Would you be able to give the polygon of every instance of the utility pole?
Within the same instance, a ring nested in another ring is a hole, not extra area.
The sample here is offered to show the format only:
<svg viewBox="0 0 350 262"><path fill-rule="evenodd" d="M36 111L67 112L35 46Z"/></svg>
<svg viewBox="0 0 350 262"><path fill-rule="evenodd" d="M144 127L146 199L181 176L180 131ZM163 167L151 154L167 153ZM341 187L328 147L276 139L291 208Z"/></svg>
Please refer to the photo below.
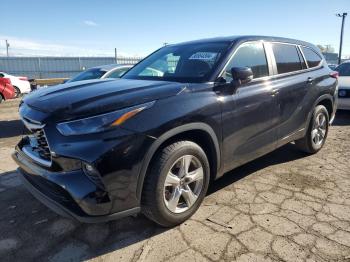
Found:
<svg viewBox="0 0 350 262"><path fill-rule="evenodd" d="M342 17L341 33L340 38L340 44L339 51L338 64L342 63L341 62L342 49L343 39L343 33L344 29L345 19L347 15L347 13L341 13L343 14L338 13L340 14L335 14L337 15L335 16Z"/></svg>
<svg viewBox="0 0 350 262"><path fill-rule="evenodd" d="M115 50L115 63L117 64L118 63L117 54L117 48L115 48L114 52Z"/></svg>
<svg viewBox="0 0 350 262"><path fill-rule="evenodd" d="M9 56L9 51L10 43L9 45L8 40L5 40L6 46L6 52L8 58Z"/></svg>

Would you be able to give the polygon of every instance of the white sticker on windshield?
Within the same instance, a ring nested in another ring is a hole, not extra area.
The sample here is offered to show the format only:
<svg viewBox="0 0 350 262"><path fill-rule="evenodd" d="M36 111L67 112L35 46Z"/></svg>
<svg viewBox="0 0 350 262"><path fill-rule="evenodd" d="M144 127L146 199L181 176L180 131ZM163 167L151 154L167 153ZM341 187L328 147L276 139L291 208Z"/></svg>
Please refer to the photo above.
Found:
<svg viewBox="0 0 350 262"><path fill-rule="evenodd" d="M209 52L198 52L194 54L188 59L197 60L204 60L211 61L215 59L217 55L217 53Z"/></svg>

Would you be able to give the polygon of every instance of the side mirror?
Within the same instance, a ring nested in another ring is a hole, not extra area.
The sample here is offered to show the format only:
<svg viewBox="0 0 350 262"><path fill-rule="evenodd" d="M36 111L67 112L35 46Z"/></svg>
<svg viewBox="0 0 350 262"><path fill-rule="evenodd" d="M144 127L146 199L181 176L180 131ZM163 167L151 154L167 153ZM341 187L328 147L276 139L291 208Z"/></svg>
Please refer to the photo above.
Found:
<svg viewBox="0 0 350 262"><path fill-rule="evenodd" d="M239 85L244 84L250 82L253 78L253 73L250 67L232 67L231 70L232 77L234 82Z"/></svg>

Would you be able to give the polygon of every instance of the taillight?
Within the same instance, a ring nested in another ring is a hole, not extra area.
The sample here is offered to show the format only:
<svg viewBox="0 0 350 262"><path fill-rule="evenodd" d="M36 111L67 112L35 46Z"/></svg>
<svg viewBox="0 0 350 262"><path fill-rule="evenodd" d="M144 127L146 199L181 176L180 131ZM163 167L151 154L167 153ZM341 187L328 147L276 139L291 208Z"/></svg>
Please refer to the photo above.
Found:
<svg viewBox="0 0 350 262"><path fill-rule="evenodd" d="M331 76L329 77L336 78L336 80L339 76L339 73L336 71L332 71L329 75Z"/></svg>
<svg viewBox="0 0 350 262"><path fill-rule="evenodd" d="M19 80L28 81L28 78L26 77L19 77Z"/></svg>

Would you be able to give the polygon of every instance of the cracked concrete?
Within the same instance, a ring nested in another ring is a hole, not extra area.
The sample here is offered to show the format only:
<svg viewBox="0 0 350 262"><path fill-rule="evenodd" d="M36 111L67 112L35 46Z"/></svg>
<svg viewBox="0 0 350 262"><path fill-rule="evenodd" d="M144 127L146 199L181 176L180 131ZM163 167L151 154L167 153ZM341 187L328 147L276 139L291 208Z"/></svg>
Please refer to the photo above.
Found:
<svg viewBox="0 0 350 262"><path fill-rule="evenodd" d="M15 165L9 156L19 137L16 106L19 101L11 101L0 106L0 117L2 109L7 112L6 119L0 119L0 125L6 129L0 129L1 162L0 167L0 208L3 212L0 216L0 256L2 261L79 261L83 260L100 261L282 261L350 261L350 116L348 112L342 112L338 114L335 125L330 129L328 140L324 148L316 155L308 156L298 152L293 145L287 145L270 154L252 162L227 174L211 186L208 194L198 212L189 220L177 227L170 229L160 228L140 215L136 218L131 217L98 225L82 224L60 217L52 212L36 200L25 190L14 173Z"/></svg>

